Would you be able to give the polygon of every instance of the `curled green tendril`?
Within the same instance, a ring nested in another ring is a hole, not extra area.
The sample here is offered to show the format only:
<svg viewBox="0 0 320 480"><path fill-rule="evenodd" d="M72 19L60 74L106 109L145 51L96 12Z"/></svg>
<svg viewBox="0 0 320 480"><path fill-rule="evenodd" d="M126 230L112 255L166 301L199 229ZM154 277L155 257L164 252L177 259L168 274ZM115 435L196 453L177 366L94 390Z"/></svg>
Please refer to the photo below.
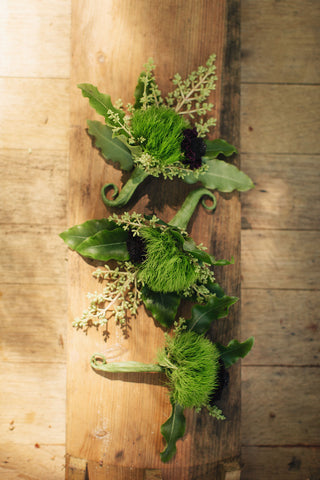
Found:
<svg viewBox="0 0 320 480"><path fill-rule="evenodd" d="M120 207L126 205L132 196L138 186L148 177L148 173L137 167L135 167L133 171L131 176L120 192L118 188L115 184L111 183L106 184L102 187L101 192L102 199L104 203L107 207ZM108 199L106 196L106 190L112 188L114 191L112 195L112 199Z"/></svg>
<svg viewBox="0 0 320 480"><path fill-rule="evenodd" d="M192 215L200 199L202 199L201 203L206 210L212 211L216 208L217 202L216 198L212 192L204 188L199 188L191 192L190 192L180 209L175 216L169 223L171 226L175 226L182 229L186 229ZM212 206L205 203L205 196L210 198L213 202Z"/></svg>

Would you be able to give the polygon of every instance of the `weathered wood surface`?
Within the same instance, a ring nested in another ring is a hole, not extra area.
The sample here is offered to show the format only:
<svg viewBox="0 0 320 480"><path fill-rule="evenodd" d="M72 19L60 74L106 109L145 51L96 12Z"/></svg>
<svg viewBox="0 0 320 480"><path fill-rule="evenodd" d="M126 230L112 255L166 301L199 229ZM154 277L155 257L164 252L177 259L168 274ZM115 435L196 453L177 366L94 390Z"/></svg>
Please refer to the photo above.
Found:
<svg viewBox="0 0 320 480"><path fill-rule="evenodd" d="M239 367L232 368L230 386L224 397L223 405L228 421L221 424L205 415L197 416L187 411L187 429L183 440L179 442L176 458L167 465L161 464L159 453L164 447L159 427L171 413L166 389L160 384L158 376L138 375L134 382L127 376L117 376L112 380L99 376L90 369L89 360L93 352L101 351L107 354L110 360L124 360L151 361L163 341L163 333L141 308L137 318L131 321L129 338L125 339L119 329L110 320L110 336L105 344L102 332L89 331L87 336L72 329L71 322L86 305L86 292L96 288L95 281L89 278L93 268L75 254L71 254L69 273L70 325L68 335L68 372L67 452L71 457L89 460L92 478L108 475L114 478L136 478L137 470L161 470L162 479L208 478L213 475L219 461L236 457L239 452ZM221 106L224 100L223 81L230 88L238 79L237 48L230 51L224 47L232 40L226 26L234 28L232 35L236 43L238 34L237 1L233 3L232 12L225 11L226 5L232 2L201 2L195 12L193 2L165 1L155 9L153 4L144 0L133 3L126 0L119 2L73 2L72 21L71 119L70 180L70 224L108 215L99 197L100 188L106 180L120 184L121 174L110 165L106 166L85 134L86 119L93 116L92 110L75 85L81 82L91 82L116 100L120 95L124 102L131 101L138 76L146 60L152 56L157 66L157 79L164 94L172 87L167 81L177 70L183 76L204 62L211 52L217 53L218 83L214 101L218 125L214 133L219 137L219 124L223 125L223 133L231 141L238 142L237 122L239 113L237 87L228 101L229 110L222 111ZM213 216L199 210L193 224L192 232L196 242L203 241L219 257L227 258L234 254L239 261L239 229L240 215L238 194L228 199L219 198L219 207ZM153 179L146 189L140 188L140 201L134 209L140 211L151 208L165 220L170 220L189 190L181 181L163 183ZM239 285L239 271L237 264L219 275L223 287L231 294L237 294ZM218 326L220 341L228 341L240 331L235 308L227 323ZM101 462L106 469L104 474L98 469ZM234 69L233 76L229 76L228 65ZM228 221L228 236L221 237L225 231ZM204 40L203 34L209 31L211 35ZM226 23L226 18L231 12L233 17ZM128 58L128 44L132 47ZM229 63L224 63L227 54Z"/></svg>

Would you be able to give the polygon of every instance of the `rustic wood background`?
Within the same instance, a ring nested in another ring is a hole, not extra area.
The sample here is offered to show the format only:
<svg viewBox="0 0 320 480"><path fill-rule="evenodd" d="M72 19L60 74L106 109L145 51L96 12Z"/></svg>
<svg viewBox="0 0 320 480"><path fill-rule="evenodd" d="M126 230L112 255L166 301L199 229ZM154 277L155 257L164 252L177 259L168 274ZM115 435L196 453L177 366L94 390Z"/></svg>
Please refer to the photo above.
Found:
<svg viewBox="0 0 320 480"><path fill-rule="evenodd" d="M256 190L242 195L242 339L252 334L257 338L254 350L242 363L242 480L320 480L319 368L320 362L319 307L319 152L319 47L320 5L317 0L242 0L241 167L255 180ZM1 281L1 402L0 477L6 480L17 478L59 480L64 478L65 452L65 331L67 311L67 260L67 250L56 235L67 226L68 152L71 0L29 0L27 7L22 0L3 1L0 22L0 80L2 89L0 142L1 188L0 197L2 249L0 254L3 274Z"/></svg>

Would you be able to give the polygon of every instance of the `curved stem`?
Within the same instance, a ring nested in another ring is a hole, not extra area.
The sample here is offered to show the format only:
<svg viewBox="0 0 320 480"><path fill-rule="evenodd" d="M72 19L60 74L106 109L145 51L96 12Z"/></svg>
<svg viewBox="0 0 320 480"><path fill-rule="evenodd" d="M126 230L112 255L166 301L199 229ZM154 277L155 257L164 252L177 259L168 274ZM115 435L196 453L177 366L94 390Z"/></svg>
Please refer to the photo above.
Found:
<svg viewBox="0 0 320 480"><path fill-rule="evenodd" d="M189 193L180 209L174 217L169 223L169 225L178 227L182 229L186 229L192 215L200 199L202 199L202 203L203 207L207 210L213 211L216 207L217 203L216 198L212 192L204 188L199 188ZM214 203L210 206L206 205L205 200L201 197L208 196Z"/></svg>
<svg viewBox="0 0 320 480"><path fill-rule="evenodd" d="M115 373L145 372L156 373L163 372L163 368L157 364L146 364L144 363L131 361L107 363L106 358L102 355L98 354L94 354L91 358L91 365L93 369L106 372Z"/></svg>
<svg viewBox="0 0 320 480"><path fill-rule="evenodd" d="M104 203L107 207L120 207L126 205L135 191L138 186L147 178L148 174L141 169L137 167L135 167L130 178L128 180L126 184L124 184L120 193L118 188L115 184L111 183L106 184L102 187L101 192L102 199ZM114 192L110 201L106 196L106 189L113 188Z"/></svg>

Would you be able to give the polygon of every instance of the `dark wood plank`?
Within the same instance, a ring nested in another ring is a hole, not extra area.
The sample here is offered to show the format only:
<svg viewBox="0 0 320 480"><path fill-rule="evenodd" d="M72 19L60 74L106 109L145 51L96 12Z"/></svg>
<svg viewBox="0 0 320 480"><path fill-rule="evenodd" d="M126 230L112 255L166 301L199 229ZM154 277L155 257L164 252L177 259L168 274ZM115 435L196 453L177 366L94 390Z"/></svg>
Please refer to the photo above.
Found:
<svg viewBox="0 0 320 480"><path fill-rule="evenodd" d="M241 476L241 480L267 480L271 479L292 480L299 480L303 479L316 480L320 479L320 447L314 447L243 447L242 452L243 470Z"/></svg>
<svg viewBox="0 0 320 480"><path fill-rule="evenodd" d="M254 189L241 195L242 211L242 229L269 229L318 230L320 225L320 184L319 155L310 156L298 155L242 154L241 159L242 169L252 178L255 184Z"/></svg>
<svg viewBox="0 0 320 480"><path fill-rule="evenodd" d="M243 281L242 286L246 288L303 289L301 290L315 289L319 289L319 263L320 259L318 246L320 239L320 232L316 231L248 230L242 230L242 250L241 254L242 262L242 273Z"/></svg>
<svg viewBox="0 0 320 480"><path fill-rule="evenodd" d="M320 387L320 369L316 367L258 367L242 366L242 445L247 446L297 446L301 445L320 446L320 419L318 413L318 395Z"/></svg>
<svg viewBox="0 0 320 480"><path fill-rule="evenodd" d="M74 59L72 67L72 100L71 122L73 126L71 137L70 220L71 224L108 214L102 205L98 194L106 178L120 185L121 174L110 166L105 166L85 134L86 119L92 117L92 111L75 86L78 82L88 81L98 86L101 91L108 92L114 100L121 96L125 102L132 101L132 93L143 64L151 55L157 65L157 79L163 92L169 91L168 78L178 70L183 76L205 61L211 52L217 52L219 82L214 100L218 122L214 135L219 136L220 129L229 140L238 142L239 96L239 58L234 56L239 54L239 2L203 1L194 10L194 2L188 1L167 0L155 9L152 3L142 0L109 2L73 2L72 54ZM159 430L170 411L167 393L155 380L149 381L142 375L139 383L106 380L93 373L89 366L89 358L94 351L113 352L117 359L152 360L156 350L163 341L163 334L141 310L139 317L132 322L129 340L125 340L114 326L110 324L110 336L106 346L100 332L90 332L87 336L69 329L67 441L67 453L76 458L84 458L89 461L124 469L132 466L154 470L161 469L164 479L209 478L212 474L205 465L215 465L219 459L236 457L239 452L239 365L232 369L229 391L224 400L226 414L230 421L218 424L204 415L196 418L191 412L187 413L187 431L173 463L166 466L161 465L158 454L163 445ZM213 217L200 210L192 223L192 231L196 242L200 239L218 256L234 256L239 260L240 205L238 195L219 199L219 207ZM168 182L154 181L140 192L140 201L134 209L144 211L148 202L163 219L168 220L180 206L188 191L182 182L172 182L170 187L172 194L168 194ZM92 268L75 255L70 256L70 316L79 315L86 301L85 294L94 284L89 277ZM239 263L217 275L228 292L235 294L239 291ZM228 321L220 324L217 333L222 342L238 334L239 326L236 307ZM221 113L221 106L229 103L230 107ZM228 65L222 77L222 64ZM143 417L139 406L142 402L144 406ZM229 92L238 92L230 100ZM223 235L227 223L228 235ZM225 13L225 5L231 8ZM128 58L128 44L131 52Z"/></svg>
<svg viewBox="0 0 320 480"><path fill-rule="evenodd" d="M242 365L320 365L320 298L319 291L289 290L242 289L242 294L241 325L242 338L245 339L251 335L255 336L255 344L253 349L247 357L242 361Z"/></svg>
<svg viewBox="0 0 320 480"><path fill-rule="evenodd" d="M242 22L241 32L242 58L242 82L283 83L319 83L320 55L317 46L319 40L318 36L320 21L320 6L318 0L259 0L258 5L256 0L243 0L241 4Z"/></svg>
<svg viewBox="0 0 320 480"><path fill-rule="evenodd" d="M319 153L318 136L320 125L320 119L318 114L320 105L320 86L296 85L270 85L244 84L241 88L241 97L242 101L241 112L241 144L242 152L248 153L272 153L315 154Z"/></svg>

